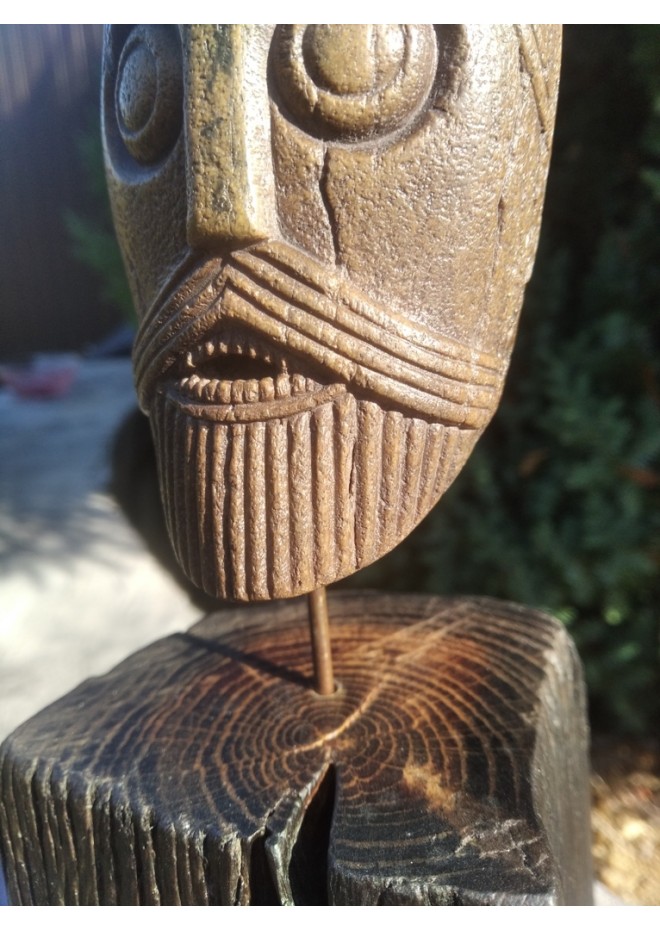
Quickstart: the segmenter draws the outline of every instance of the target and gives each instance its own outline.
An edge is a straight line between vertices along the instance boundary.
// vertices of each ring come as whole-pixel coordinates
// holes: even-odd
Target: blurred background
[[[625,900],[660,904],[660,356],[660,26],[567,26],[559,108],[541,244],[501,409],[463,472],[441,503],[403,545],[346,584],[404,591],[487,594],[546,609],[566,623],[580,650],[587,678],[594,743],[594,850],[600,877]],[[0,253],[0,566],[0,736],[87,675],[103,671],[135,647],[193,621],[199,612],[178,573],[165,539],[148,430],[132,399],[129,353],[133,317],[104,189],[98,113],[101,26],[1,26],[0,31],[0,201],[5,222]]]

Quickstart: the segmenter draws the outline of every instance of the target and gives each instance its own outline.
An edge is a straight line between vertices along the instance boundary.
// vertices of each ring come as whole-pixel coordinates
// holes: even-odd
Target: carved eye
[[[182,123],[182,60],[180,42],[177,31],[173,27],[160,25],[144,26],[137,26],[129,33],[120,55],[117,67],[114,94],[114,106],[119,133],[128,152],[142,165],[152,165],[168,154],[179,135]]]
[[[428,98],[436,76],[437,46],[434,29],[428,25],[307,25],[278,27],[273,45],[273,63],[275,82],[285,104],[303,128],[323,138],[356,141],[395,131],[411,119]]]

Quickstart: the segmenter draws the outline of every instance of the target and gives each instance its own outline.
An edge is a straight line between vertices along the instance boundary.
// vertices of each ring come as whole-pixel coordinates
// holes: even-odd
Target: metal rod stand
[[[315,689],[321,696],[328,696],[334,693],[335,687],[334,682],[329,622],[327,606],[326,589],[323,585],[308,595],[308,605],[315,684]]]

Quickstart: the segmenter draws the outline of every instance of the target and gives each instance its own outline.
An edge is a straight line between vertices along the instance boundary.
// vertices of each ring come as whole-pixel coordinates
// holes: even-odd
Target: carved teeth
[[[299,373],[289,374],[285,358],[272,352],[269,346],[255,343],[244,334],[230,333],[208,339],[185,354],[184,369],[187,373],[179,381],[178,386],[182,393],[195,400],[218,405],[237,405],[276,400],[316,392],[323,386]],[[218,373],[222,373],[223,359],[229,356],[240,356],[261,361],[278,367],[280,372],[275,378],[267,376],[261,379],[224,379],[207,377],[203,374],[204,368],[196,369],[214,358],[218,358]]]
[[[265,377],[259,383],[259,394],[261,400],[272,400],[275,395],[275,384],[273,379],[269,377]]]
[[[274,379],[270,377],[246,380],[242,379],[226,380],[204,378],[195,373],[184,377],[178,383],[179,389],[185,394],[208,403],[221,404],[241,404],[268,401],[316,392],[323,387],[315,381],[299,374],[292,375],[282,372]]]
[[[275,381],[275,394],[277,398],[289,397],[291,393],[291,387],[290,378],[288,374],[283,373],[278,375]]]
[[[218,384],[217,380],[212,380],[207,383],[203,386],[203,390],[202,394],[203,398],[209,402],[213,402],[215,399],[215,390]]]
[[[298,374],[294,374],[292,378],[292,392],[295,396],[306,392],[306,380],[304,376]]]
[[[259,383],[256,379],[252,379],[245,382],[244,393],[244,402],[248,403],[256,401],[259,399]]]

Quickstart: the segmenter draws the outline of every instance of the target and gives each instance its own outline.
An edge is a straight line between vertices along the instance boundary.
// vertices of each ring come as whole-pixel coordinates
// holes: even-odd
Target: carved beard
[[[136,380],[141,404],[151,417],[167,524],[178,559],[191,580],[213,596],[242,600],[257,600],[298,595],[351,574],[388,552],[425,516],[457,474],[496,407],[503,380],[503,362],[427,331],[369,301],[337,274],[284,243],[270,242],[232,255],[226,264],[214,259],[198,269],[142,322],[135,349]]]

